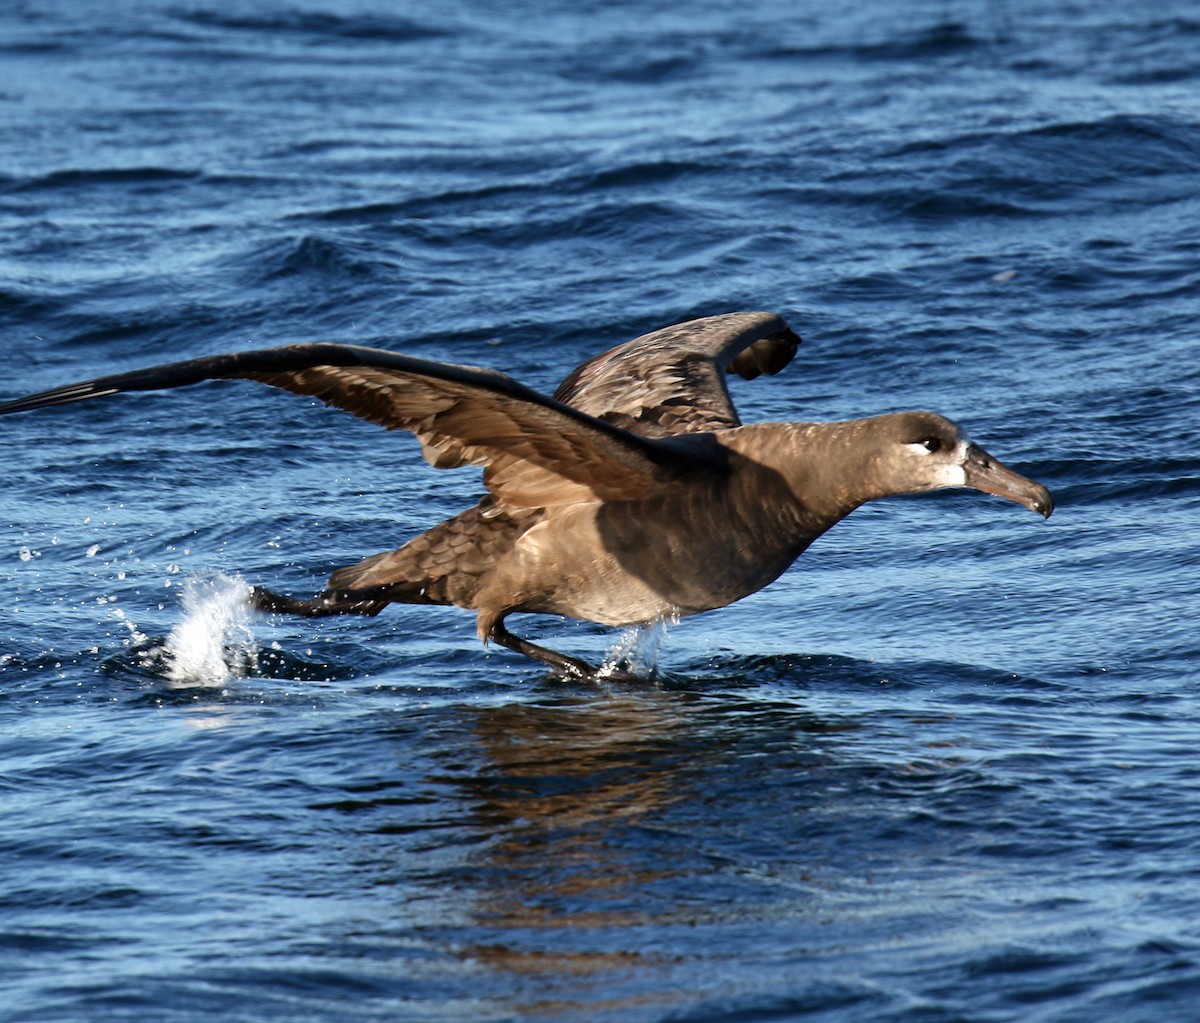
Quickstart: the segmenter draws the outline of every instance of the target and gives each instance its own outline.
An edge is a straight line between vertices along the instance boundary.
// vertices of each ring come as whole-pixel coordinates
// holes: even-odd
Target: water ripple
[[[401,606],[370,620],[241,616],[242,580],[307,595],[337,566],[390,547],[478,499],[477,472],[432,473],[411,441],[252,383],[195,387],[4,418],[2,721],[0,974],[12,1019],[604,1019],[1187,1019],[1200,983],[1194,860],[1200,793],[1195,757],[1198,447],[1195,41],[1200,23],[1183,0],[1135,16],[1114,4],[878,3],[807,12],[783,3],[441,5],[399,14],[351,0],[306,4],[53,3],[1,12],[0,318],[8,395],[161,361],[296,341],[344,340],[502,369],[549,392],[569,368],[606,346],[674,320],[737,308],[779,308],[807,339],[788,373],[730,387],[744,418],[839,418],[919,406],[953,414],[987,450],[1052,487],[1058,510],[1048,522],[980,494],[922,495],[863,507],[761,595],[646,637],[529,616],[529,633],[586,657],[641,660],[644,681],[569,681],[477,641],[469,612]]]

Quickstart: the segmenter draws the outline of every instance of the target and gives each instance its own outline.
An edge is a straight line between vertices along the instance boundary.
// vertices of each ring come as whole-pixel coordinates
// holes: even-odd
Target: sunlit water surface
[[[645,683],[568,681],[476,640],[471,615],[454,609],[394,607],[375,619],[284,620],[247,615],[241,597],[254,582],[307,596],[334,567],[396,544],[477,499],[477,473],[430,471],[413,443],[304,400],[239,383],[119,398],[4,419],[1,501],[0,1018],[24,1021],[136,1020],[1121,1021],[1191,1019],[1200,1000],[1200,785],[1198,681],[1200,204],[1200,23],[1191,4],[979,2],[486,4],[465,0],[402,10],[349,0],[86,4],[54,0],[0,10],[0,397],[175,358],[305,340],[342,340],[503,369],[543,390],[599,349],[681,318],[748,307],[782,311],[807,340],[786,374],[733,387],[745,419],[834,418],[929,407],[959,419],[988,450],[1052,488],[1059,506],[1050,522],[978,493],[928,495],[866,507],[820,541],[783,580],[737,606],[642,634],[525,617],[518,627],[555,648],[646,669]]]

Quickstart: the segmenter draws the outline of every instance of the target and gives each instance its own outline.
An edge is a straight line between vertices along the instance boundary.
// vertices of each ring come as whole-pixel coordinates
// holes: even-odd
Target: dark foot
[[[548,665],[555,670],[571,677],[593,681],[644,682],[645,678],[618,669],[596,668],[584,661],[538,645],[515,635],[505,628],[502,617],[487,630],[486,638],[507,648]]]
[[[376,616],[388,602],[379,600],[356,600],[340,597],[327,593],[308,599],[298,599],[279,594],[261,587],[253,587],[249,599],[250,605],[257,610],[269,613],[280,613],[311,617],[321,617],[348,614]]]
[[[548,665],[558,671],[570,676],[588,680],[595,680],[601,677],[596,669],[586,662],[538,645],[515,635],[505,628],[502,618],[492,624],[486,634],[486,639],[494,641],[507,648]]]

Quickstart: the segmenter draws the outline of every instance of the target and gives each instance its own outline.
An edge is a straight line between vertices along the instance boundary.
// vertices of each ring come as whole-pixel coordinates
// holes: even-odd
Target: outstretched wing
[[[657,437],[734,427],[741,425],[726,386],[725,373],[731,371],[746,379],[779,372],[791,361],[801,340],[778,314],[762,312],[738,312],[693,320],[655,331],[621,345],[582,364],[565,379],[554,394],[556,399],[588,414],[646,436]]]
[[[335,344],[306,344],[193,359],[61,387],[0,405],[0,415],[75,402],[122,392],[178,387],[212,379],[250,379],[309,396],[390,429],[403,428],[420,438],[431,463],[443,467],[469,463],[485,467],[485,484],[503,500],[530,508],[590,499],[627,500],[647,495],[681,474],[710,463],[709,447],[640,437],[545,396],[498,372],[442,363],[364,347]]]

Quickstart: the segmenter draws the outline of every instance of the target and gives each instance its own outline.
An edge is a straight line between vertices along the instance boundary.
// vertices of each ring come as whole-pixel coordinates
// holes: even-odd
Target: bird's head
[[[915,493],[951,487],[966,487],[1011,500],[1047,518],[1054,508],[1052,496],[1045,487],[1009,468],[968,439],[954,422],[932,412],[905,412],[875,417],[861,422],[868,424],[875,443],[872,469],[884,493]]]

